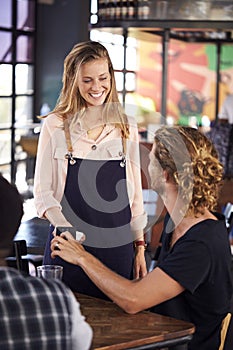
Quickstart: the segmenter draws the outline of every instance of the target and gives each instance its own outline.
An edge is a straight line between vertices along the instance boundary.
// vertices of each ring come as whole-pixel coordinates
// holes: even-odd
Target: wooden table
[[[76,293],[75,295],[81,306],[81,310],[87,321],[91,326],[94,332],[93,341],[91,349],[100,350],[112,350],[133,349],[137,350],[148,349],[159,349],[174,346],[180,344],[187,344],[191,339],[195,329],[193,324],[149,312],[142,312],[135,315],[130,315],[126,313],[115,304],[111,302]]]

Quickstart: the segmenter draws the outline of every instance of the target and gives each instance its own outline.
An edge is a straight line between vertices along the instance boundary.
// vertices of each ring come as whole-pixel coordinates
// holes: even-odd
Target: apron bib
[[[126,278],[131,279],[133,275],[133,263],[134,259],[133,238],[130,228],[131,213],[127,191],[126,180],[126,167],[121,167],[119,160],[92,160],[75,158],[75,162],[71,165],[68,161],[68,169],[66,183],[63,197],[61,203],[63,213],[69,222],[80,231],[85,232],[86,238],[83,244],[86,250],[96,257],[111,269]],[[63,276],[63,281],[67,285],[75,292],[91,295],[96,297],[107,298],[90,280],[80,267],[68,263],[57,257],[51,260],[50,242],[53,237],[52,233],[55,227],[51,226],[49,235],[45,250],[44,260],[44,264],[55,264],[62,265],[64,269]]]

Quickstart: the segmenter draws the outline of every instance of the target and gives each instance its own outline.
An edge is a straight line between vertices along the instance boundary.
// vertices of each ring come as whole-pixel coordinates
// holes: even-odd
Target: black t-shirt
[[[162,248],[159,257],[157,266],[179,283],[185,288],[184,292],[178,296],[153,308],[152,311],[192,322],[196,326],[196,331],[189,345],[189,349],[202,350],[213,350],[218,349],[220,342],[220,334],[221,322],[229,310],[232,291],[231,270],[230,272],[231,256],[228,234],[226,229],[224,220],[215,220],[207,219],[193,226],[170,248],[171,233],[163,232],[162,239]],[[168,216],[165,221],[165,224],[168,220]]]

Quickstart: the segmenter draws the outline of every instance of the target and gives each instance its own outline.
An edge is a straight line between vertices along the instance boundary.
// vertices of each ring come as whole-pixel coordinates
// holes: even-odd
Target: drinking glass
[[[55,265],[42,265],[37,267],[37,276],[41,278],[50,279],[52,278],[59,279],[61,280],[63,275],[63,266]]]

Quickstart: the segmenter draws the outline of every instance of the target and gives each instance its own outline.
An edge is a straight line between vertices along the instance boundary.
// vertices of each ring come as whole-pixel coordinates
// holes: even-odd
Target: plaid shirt
[[[0,350],[43,350],[47,349],[52,350],[68,350],[72,349],[72,342],[71,338],[72,326],[72,313],[70,299],[70,291],[59,281],[44,280],[30,276],[23,275],[14,269],[6,268],[0,268]]]

